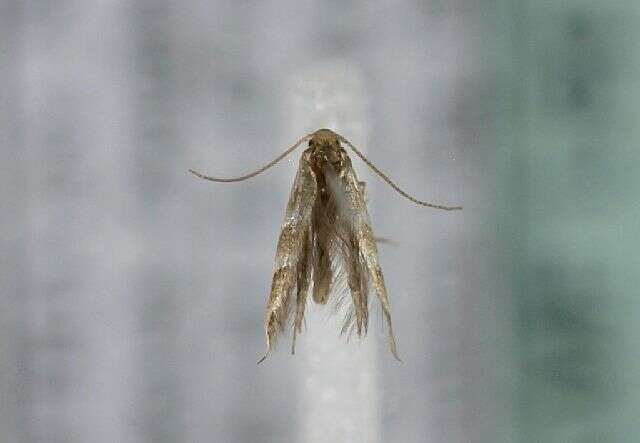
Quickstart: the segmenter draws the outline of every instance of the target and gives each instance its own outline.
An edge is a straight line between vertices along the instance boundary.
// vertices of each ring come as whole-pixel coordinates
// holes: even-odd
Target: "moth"
[[[343,144],[347,146],[369,167],[402,196],[419,205],[444,210],[460,210],[461,206],[444,206],[418,200],[405,192],[396,185],[344,137],[328,129],[321,129],[306,135],[269,163],[249,174],[233,178],[218,178],[204,175],[194,170],[188,170],[199,178],[216,182],[239,182],[258,175],[274,165],[307,141],[309,146],[302,154],[287,206],[277,246],[271,287],[267,302],[264,327],[267,345],[266,353],[257,363],[262,362],[275,347],[279,335],[291,326],[293,330],[291,351],[294,355],[297,335],[302,332],[308,296],[317,304],[325,305],[331,300],[347,307],[341,334],[356,332],[358,336],[366,335],[368,327],[370,289],[372,288],[379,301],[387,328],[389,348],[393,356],[400,361],[394,336],[388,295],[378,257],[377,244],[366,207],[364,182],[359,181]]]

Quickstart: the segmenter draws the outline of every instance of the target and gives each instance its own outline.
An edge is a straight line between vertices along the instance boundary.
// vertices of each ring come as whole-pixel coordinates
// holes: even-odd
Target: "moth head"
[[[323,158],[332,163],[339,161],[341,148],[339,136],[329,129],[320,129],[314,132],[309,141],[309,147],[313,149],[315,154],[319,158]]]
[[[339,135],[328,129],[320,129],[313,133],[309,141],[309,146],[312,147],[330,149],[339,150],[341,146],[340,145]]]

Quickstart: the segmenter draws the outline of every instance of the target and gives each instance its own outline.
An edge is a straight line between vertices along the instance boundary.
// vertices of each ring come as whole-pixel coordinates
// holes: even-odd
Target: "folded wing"
[[[317,187],[315,178],[309,163],[308,154],[304,153],[301,157],[297,174],[291,192],[277,247],[271,288],[267,304],[265,322],[265,328],[267,343],[267,351],[258,363],[262,362],[275,345],[279,334],[284,331],[288,323],[294,290],[297,289],[295,332],[300,330],[304,313],[304,308],[309,281],[308,262],[311,215],[317,193]]]

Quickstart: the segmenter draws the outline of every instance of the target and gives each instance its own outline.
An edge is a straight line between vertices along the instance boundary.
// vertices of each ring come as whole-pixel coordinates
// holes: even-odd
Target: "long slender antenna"
[[[341,135],[338,135],[340,139],[350,147],[359,158],[363,161],[377,174],[395,190],[400,194],[409,200],[419,205],[444,210],[461,210],[463,206],[447,206],[439,205],[416,199],[401,189],[386,175],[382,172],[358,150],[354,145]]]
[[[313,134],[308,134],[299,140],[293,145],[273,160],[264,166],[257,170],[245,175],[237,177],[231,178],[220,178],[208,176],[200,173],[192,169],[189,169],[189,172],[200,178],[216,182],[237,182],[245,180],[253,177],[263,172],[271,167],[277,163],[284,158],[298,147],[302,143],[309,139]]]

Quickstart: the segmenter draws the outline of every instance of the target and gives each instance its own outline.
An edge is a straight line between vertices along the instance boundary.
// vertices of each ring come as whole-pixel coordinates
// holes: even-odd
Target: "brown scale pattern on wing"
[[[348,156],[332,133],[328,131],[311,139],[309,148],[303,154],[291,194],[277,249],[272,286],[268,300],[265,327],[267,339],[267,354],[274,348],[279,334],[286,330],[290,316],[290,312],[294,310],[292,352],[295,352],[297,334],[301,333],[308,292],[312,292],[312,298],[317,304],[324,305],[332,301],[335,307],[347,310],[341,334],[357,333],[360,337],[368,331],[369,306],[368,295],[371,286],[376,291],[388,329],[389,345],[392,353],[398,359],[392,325],[389,302],[378,258],[375,238],[369,220],[364,195],[364,186],[357,178]]]
[[[301,272],[305,269],[303,263],[307,258],[305,254],[305,245],[308,241],[312,209],[315,201],[316,191],[316,184],[314,176],[309,164],[308,154],[306,152],[301,158],[299,167],[290,196],[282,229],[277,246],[271,290],[268,298],[265,319],[265,332],[267,340],[267,351],[258,363],[262,362],[271,350],[275,347],[279,333],[284,332],[289,321],[291,300],[293,291],[297,286],[302,291],[306,283],[301,281]],[[300,294],[296,300],[296,322],[300,314],[298,304],[302,302],[305,297]],[[304,278],[308,278],[308,274],[303,272]]]

